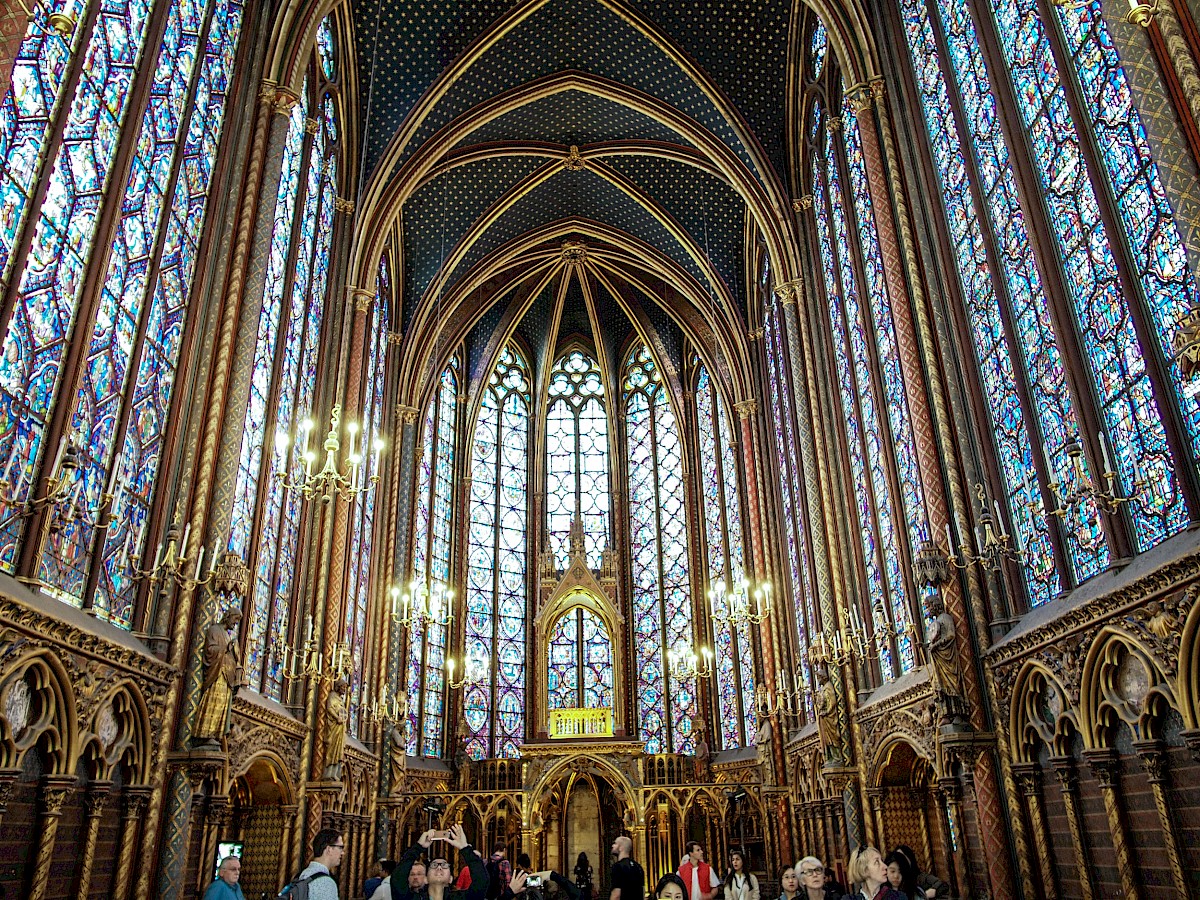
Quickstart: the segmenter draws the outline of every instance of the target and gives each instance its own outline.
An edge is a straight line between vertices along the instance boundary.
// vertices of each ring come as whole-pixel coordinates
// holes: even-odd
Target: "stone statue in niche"
[[[230,609],[219,622],[212,623],[206,630],[203,654],[204,673],[200,699],[192,731],[192,746],[209,749],[219,749],[230,728],[232,703],[237,692],[244,682],[237,640],[237,630],[243,614],[237,609]]]
[[[470,775],[472,759],[467,749],[469,738],[469,733],[464,714],[460,713],[459,719],[456,731],[455,752],[453,757],[457,778],[458,790],[469,790]]]
[[[325,766],[322,776],[322,781],[340,781],[342,777],[342,769],[345,751],[348,710],[347,698],[348,684],[344,679],[339,679],[333,684],[326,705],[326,724],[324,748],[324,758]]]
[[[393,795],[399,794],[402,790],[406,769],[406,738],[403,726],[408,722],[404,720],[403,725],[399,723],[392,725],[389,732],[389,762],[390,766],[389,793]]]
[[[822,668],[818,673],[817,677],[820,684],[816,698],[819,738],[823,748],[826,765],[842,765],[841,741],[838,728],[836,695],[828,669]]]
[[[692,731],[696,738],[695,750],[693,755],[697,782],[707,781],[706,775],[711,756],[711,748],[707,741],[706,723],[703,717],[697,715],[692,718]]]
[[[755,736],[755,745],[757,756],[757,760],[763,784],[774,784],[773,769],[773,756],[772,752],[773,730],[770,719],[764,712],[760,712],[759,724]]]
[[[956,641],[956,629],[953,619],[945,609],[944,602],[939,594],[934,593],[926,601],[926,611],[932,620],[926,630],[926,645],[931,664],[931,680],[940,716],[940,726],[961,726],[966,724],[966,707],[962,691],[958,649]]]

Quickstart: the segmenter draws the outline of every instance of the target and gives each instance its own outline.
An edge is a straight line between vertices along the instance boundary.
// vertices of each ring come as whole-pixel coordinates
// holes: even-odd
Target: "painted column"
[[[94,867],[95,853],[101,821],[108,802],[111,788],[111,781],[96,781],[89,784],[84,798],[85,814],[85,834],[78,880],[75,890],[75,897],[87,898],[90,889]]]
[[[895,154],[890,152],[886,169],[877,129],[876,105],[883,103],[882,81],[847,90],[857,118],[878,238],[905,388],[931,535],[942,535],[951,520],[942,479],[941,457],[953,458],[953,447],[945,445],[949,422],[944,387],[934,365],[932,375],[933,407],[924,382],[921,358],[938,359],[921,295],[911,304],[904,276],[905,268],[893,208],[893,198],[904,207],[898,211],[907,231],[909,226],[903,192],[897,180]],[[998,776],[991,750],[980,746],[974,765],[979,821],[992,891],[997,900],[1013,900],[1015,885],[1005,834],[1008,820],[1003,808]],[[984,692],[973,662],[977,655],[970,636],[979,631],[980,651],[987,649],[984,609],[974,586],[970,598],[964,597],[957,579],[940,588],[945,607],[954,619],[963,686],[971,711],[971,724],[976,731],[987,731]],[[959,492],[958,479],[947,478],[952,494]],[[967,616],[967,599],[974,605],[974,621]],[[962,496],[953,496],[954,507],[962,507]],[[915,311],[920,320],[919,334],[913,316]],[[889,187],[888,169],[893,177]]]
[[[1023,797],[1038,858],[1043,896],[1053,897],[1059,894],[1049,840],[1049,834],[1044,807],[1042,801],[1042,769],[1037,763],[1013,764],[1013,772]]]
[[[1179,838],[1168,801],[1167,764],[1163,743],[1157,740],[1135,742],[1134,747],[1145,769],[1153,794],[1165,848],[1173,875],[1178,896],[1187,897],[1190,889],[1185,877],[1179,849]]]
[[[1084,751],[1085,758],[1100,787],[1104,802],[1114,850],[1114,864],[1121,875],[1123,892],[1126,900],[1137,900],[1141,896],[1132,853],[1129,845],[1128,836],[1121,808],[1121,799],[1119,795],[1119,780],[1120,760],[1116,752],[1110,749]]]
[[[76,792],[76,780],[73,776],[59,775],[44,776],[42,784],[42,806],[38,821],[39,838],[33,866],[33,876],[31,880],[28,900],[44,900],[48,884],[49,872],[55,846],[57,829],[62,813],[63,806],[69,796]]]
[[[1073,841],[1082,900],[1093,900],[1095,893],[1092,880],[1088,849],[1084,836],[1084,831],[1079,804],[1078,773],[1073,759],[1069,757],[1055,757],[1050,760],[1055,774],[1059,782],[1067,818]]]
[[[289,115],[298,98],[288,90],[265,82],[258,98],[230,268],[219,319],[216,351],[197,465],[190,521],[197,542],[207,534],[210,510],[224,499],[226,512],[231,505],[245,408],[227,408],[238,344],[249,344],[248,356],[252,357],[261,295],[243,310],[251,256],[264,261],[269,247],[272,216],[258,218],[259,198],[264,183],[278,182]],[[200,645],[204,635],[192,623],[211,621],[217,614],[217,597],[206,589],[198,600],[196,591],[183,586],[178,593],[172,621],[169,663],[185,676],[171,681],[164,704],[165,724],[156,737],[153,758],[164,762],[173,739],[180,748],[188,746],[191,722],[198,707],[202,681]],[[188,776],[180,767],[173,767],[165,791],[161,780],[154,783],[142,837],[142,859],[158,861],[159,895],[162,900],[175,900],[182,882],[192,797]],[[136,897],[151,896],[150,882],[156,867],[148,863],[138,869]],[[243,315],[253,323],[238,332]],[[167,772],[167,766],[160,765],[156,772]]]

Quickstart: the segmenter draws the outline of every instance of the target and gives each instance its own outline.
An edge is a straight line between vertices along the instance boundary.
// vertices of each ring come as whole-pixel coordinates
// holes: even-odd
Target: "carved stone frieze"
[[[862,730],[865,758],[874,763],[883,745],[899,734],[912,744],[919,754],[935,764],[937,758],[935,732],[937,719],[934,710],[932,686],[927,679],[877,703],[873,703],[860,710],[856,717]]]
[[[269,750],[281,759],[290,772],[299,772],[303,738],[267,724],[261,724],[235,713],[233,717],[229,739],[229,772],[239,775],[248,769],[255,757]]]

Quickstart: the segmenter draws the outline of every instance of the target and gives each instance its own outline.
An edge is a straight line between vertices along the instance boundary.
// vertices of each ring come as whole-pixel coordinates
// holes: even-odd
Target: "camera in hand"
[[[544,884],[543,878],[539,875],[529,875],[526,880],[526,888],[541,888]]]

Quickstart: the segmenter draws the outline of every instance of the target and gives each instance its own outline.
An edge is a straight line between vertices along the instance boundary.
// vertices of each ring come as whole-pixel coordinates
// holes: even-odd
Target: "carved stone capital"
[[[209,797],[206,812],[206,819],[209,824],[219,829],[224,827],[230,820],[232,812],[229,796],[216,794]]]
[[[960,801],[962,796],[962,785],[958,778],[952,776],[939,778],[937,782],[937,790],[944,797],[947,802],[956,803]]]
[[[793,199],[792,206],[794,212],[801,212],[813,208],[814,200],[813,195],[809,194]]]
[[[345,215],[352,215],[355,210],[355,202],[351,200],[343,198],[336,198],[334,205],[335,212]]]
[[[1078,771],[1074,760],[1069,757],[1054,757],[1049,761],[1063,791],[1074,793],[1078,788]]]
[[[1037,763],[1020,763],[1012,765],[1012,771],[1021,792],[1026,798],[1035,797],[1039,794],[1042,782],[1042,769]]]
[[[48,817],[61,817],[63,807],[68,797],[77,790],[78,781],[74,776],[56,775],[43,776],[41,787],[41,797],[42,801],[41,814]]]
[[[1116,752],[1110,749],[1084,750],[1084,756],[1092,773],[1103,790],[1114,790],[1119,778],[1120,760]]]
[[[757,328],[755,329],[749,329],[747,333],[748,340],[751,342],[756,342],[763,339],[765,332],[764,328]]]
[[[416,407],[406,406],[396,406],[396,413],[397,419],[405,424],[415,424],[418,419],[420,411]]]
[[[84,800],[85,813],[88,818],[99,817],[104,811],[110,798],[112,785],[111,781],[93,781],[88,784]]]
[[[148,785],[124,787],[121,792],[122,810],[122,819],[135,819],[141,817],[147,806],[153,789]]]
[[[360,313],[366,313],[370,308],[375,299],[375,293],[368,289],[352,286],[350,289],[350,297],[355,306],[356,311]]]
[[[299,96],[289,88],[279,86],[269,82],[264,82],[260,95],[260,101],[271,106],[273,112],[278,115],[289,116],[299,101]]]
[[[826,121],[826,126],[829,131],[835,134],[840,133],[843,127],[843,121],[841,117],[837,116],[829,116]]]
[[[803,288],[803,278],[796,278],[789,281],[783,282],[775,286],[774,292],[784,306],[795,305]]]
[[[1151,784],[1161,784],[1165,783],[1167,775],[1166,757],[1163,742],[1159,740],[1134,741],[1134,748],[1141,762]]]
[[[745,399],[734,404],[735,409],[742,420],[747,420],[757,413],[758,409],[758,402],[754,399]]]
[[[320,120],[312,117],[306,117],[304,121],[304,128],[306,133],[310,135],[315,135],[319,131],[320,125]]]
[[[855,111],[858,114],[868,111],[873,107],[874,99],[871,87],[866,83],[860,83],[847,88],[845,92],[845,97],[849,100]]]
[[[403,340],[403,335],[401,332],[393,331],[388,331],[386,337],[387,343],[390,345],[400,345]]]

